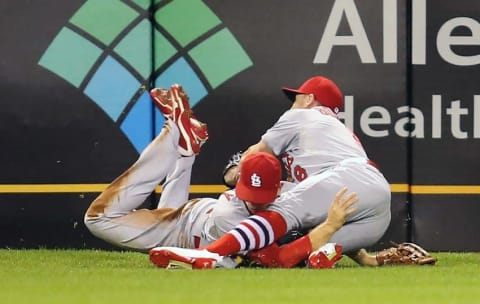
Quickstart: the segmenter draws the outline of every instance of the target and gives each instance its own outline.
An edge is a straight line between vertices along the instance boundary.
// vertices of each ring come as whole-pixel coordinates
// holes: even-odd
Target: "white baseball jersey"
[[[343,160],[351,158],[368,158],[357,137],[341,123],[331,109],[321,106],[310,109],[291,109],[285,112],[274,125],[262,136],[262,140],[271,148],[276,155],[280,157],[290,178],[297,183],[302,181],[309,176],[320,173],[336,165]]]
[[[201,235],[201,241],[200,245],[204,246],[214,241],[222,236],[241,222],[251,215],[244,202],[237,197],[234,190],[230,190],[225,192],[219,197],[216,205],[209,214],[208,218],[205,218],[203,224],[202,222],[203,228]]]
[[[356,192],[359,198],[356,212],[348,218],[346,225],[335,234],[331,241],[341,244],[346,252],[374,244],[385,233],[390,221],[390,200],[391,196],[389,184],[379,170],[372,165],[358,139],[346,126],[339,121],[334,113],[328,108],[320,106],[309,109],[291,109],[285,112],[274,125],[261,138],[282,160],[291,180],[297,184],[294,188],[284,193],[268,208],[281,214],[287,222],[287,229],[311,228],[321,223],[326,219],[329,207],[337,192],[343,187],[347,187],[349,191]]]
[[[310,109],[293,109],[286,112],[270,130],[261,138],[277,155],[281,155],[285,166],[292,176],[293,183],[284,182],[281,195],[267,209],[279,213],[287,223],[287,230],[313,228],[326,219],[330,205],[336,194],[344,186],[358,194],[357,212],[350,216],[345,226],[336,233],[330,241],[341,244],[346,252],[372,245],[383,235],[390,221],[390,190],[389,185],[381,173],[369,161],[364,150],[354,134],[350,131],[338,120],[330,109],[322,107]],[[250,214],[242,201],[237,198],[234,191],[228,191],[222,195],[204,223],[202,237],[202,246],[217,239],[241,222]],[[245,235],[246,240],[252,236]]]

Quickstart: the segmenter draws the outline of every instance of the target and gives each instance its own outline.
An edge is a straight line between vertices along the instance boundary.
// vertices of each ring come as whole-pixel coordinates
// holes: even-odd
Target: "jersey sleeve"
[[[274,125],[269,129],[266,132],[262,137],[262,141],[263,141],[271,148],[275,155],[279,155],[284,152],[289,145],[294,141],[298,133],[300,126],[301,119],[303,110],[298,109],[291,109],[284,113]]]

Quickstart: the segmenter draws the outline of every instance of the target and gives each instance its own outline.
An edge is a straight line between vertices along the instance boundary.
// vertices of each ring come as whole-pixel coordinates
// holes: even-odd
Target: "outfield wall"
[[[480,247],[476,234],[480,229],[477,215],[480,211],[480,85],[480,3],[467,0],[361,0],[235,1],[199,0],[148,1],[144,0],[104,1],[17,0],[0,5],[1,22],[0,31],[0,147],[0,246],[12,248],[58,247],[63,248],[111,248],[90,234],[83,225],[83,215],[89,204],[106,185],[137,159],[139,153],[157,133],[164,121],[148,99],[148,87],[181,83],[189,93],[196,115],[208,123],[211,138],[197,158],[192,178],[192,197],[216,195],[223,190],[220,174],[230,154],[253,143],[290,106],[280,90],[283,85],[298,86],[311,75],[322,74],[335,80],[345,93],[345,108],[341,115],[344,122],[358,134],[371,158],[378,163],[392,187],[392,225],[376,249],[391,241],[415,240],[431,250],[478,251]],[[160,190],[145,203],[146,207],[154,205]]]

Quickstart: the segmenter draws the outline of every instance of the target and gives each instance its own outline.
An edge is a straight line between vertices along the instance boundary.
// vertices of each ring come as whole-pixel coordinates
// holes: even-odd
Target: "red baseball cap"
[[[293,89],[285,87],[282,88],[283,91],[292,102],[294,101],[297,94],[313,94],[316,100],[318,101],[323,105],[331,109],[336,113],[343,107],[343,95],[341,91],[333,81],[325,77],[321,76],[314,76],[309,79],[302,84],[299,89]]]
[[[263,152],[258,152],[247,155],[241,164],[240,174],[239,179],[236,185],[236,193],[238,198],[245,201],[256,204],[269,204],[273,202],[277,196],[282,175],[282,170],[279,160],[271,154]]]

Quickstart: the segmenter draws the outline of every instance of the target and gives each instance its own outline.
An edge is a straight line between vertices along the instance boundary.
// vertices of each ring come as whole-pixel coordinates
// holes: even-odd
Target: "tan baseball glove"
[[[417,244],[405,242],[400,244],[392,243],[395,246],[381,251],[377,253],[376,258],[379,266],[386,265],[433,265],[436,263],[437,259]]]

